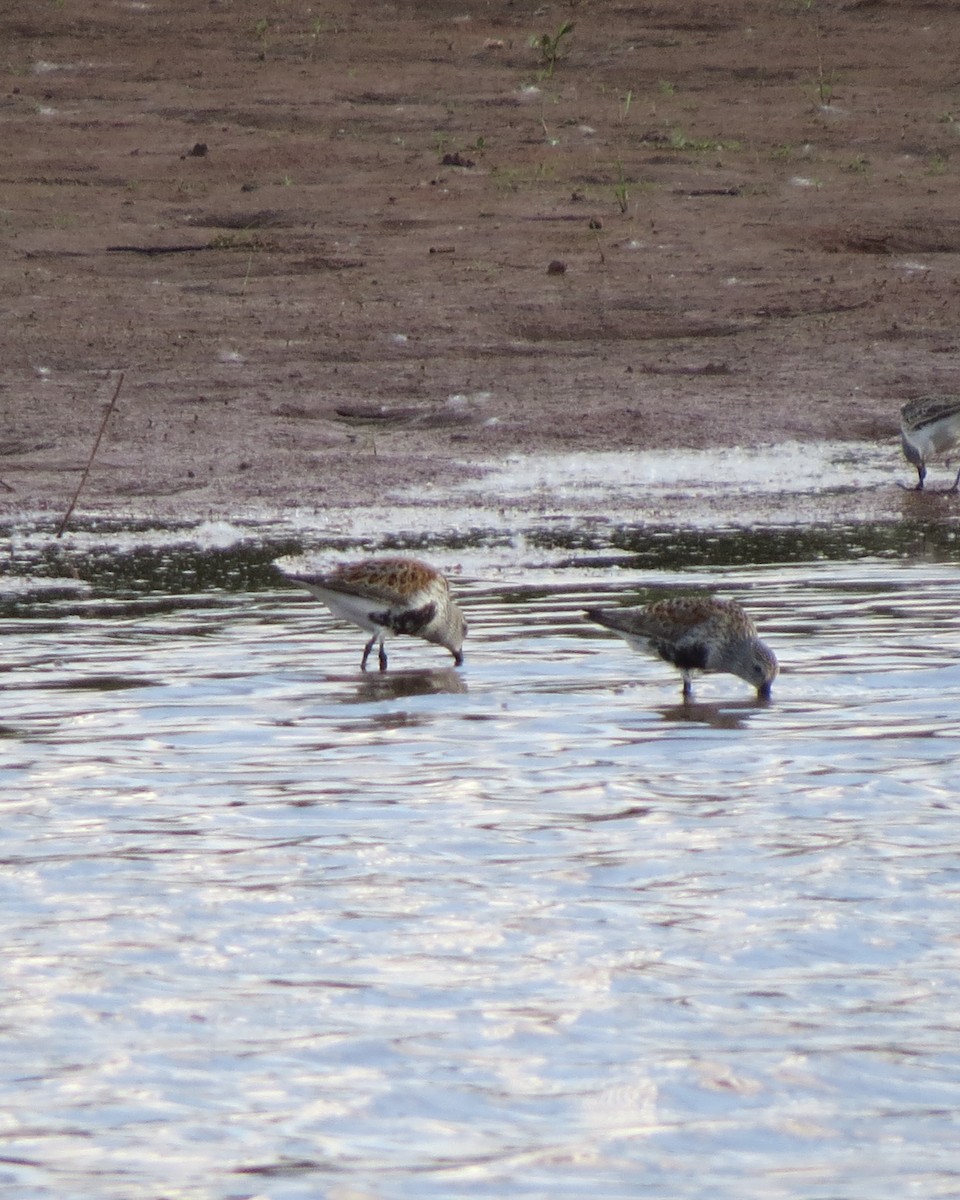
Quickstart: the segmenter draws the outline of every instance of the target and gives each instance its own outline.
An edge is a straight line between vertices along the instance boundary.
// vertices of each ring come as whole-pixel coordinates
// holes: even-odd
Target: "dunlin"
[[[683,697],[688,700],[692,694],[691,671],[732,673],[756,687],[759,699],[768,699],[779,668],[773,652],[759,639],[753,622],[738,603],[719,599],[687,597],[661,600],[640,608],[603,609],[593,608],[585,611],[589,619],[620,634],[634,648],[651,651],[667,662],[679,668],[683,677]]]
[[[918,470],[918,481],[915,490],[923,490],[927,470],[926,463],[929,458],[941,454],[946,455],[960,444],[960,396],[952,395],[925,396],[902,405],[901,412],[902,447],[905,456]],[[950,490],[956,492],[960,486],[960,470]]]
[[[462,647],[467,628],[462,612],[451,596],[447,580],[441,573],[420,560],[401,557],[381,557],[339,566],[328,573],[300,574],[282,569],[287,577],[302,585],[325,604],[335,616],[358,626],[372,635],[364,647],[360,669],[365,670],[369,654],[377,645],[380,670],[388,668],[384,640],[388,633],[413,635],[449,650],[457,667],[463,663]]]

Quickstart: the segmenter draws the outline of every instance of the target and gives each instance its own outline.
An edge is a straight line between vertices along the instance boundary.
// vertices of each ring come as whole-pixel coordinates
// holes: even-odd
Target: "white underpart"
[[[389,607],[385,603],[378,606],[376,601],[331,590],[314,585],[310,585],[308,590],[328,607],[333,615],[345,621],[350,622],[371,633],[379,635],[381,641],[389,630],[371,619],[370,614],[373,610],[382,612]]]

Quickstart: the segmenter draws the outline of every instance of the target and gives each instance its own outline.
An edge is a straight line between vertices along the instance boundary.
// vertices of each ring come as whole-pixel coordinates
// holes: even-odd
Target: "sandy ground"
[[[0,513],[62,512],[77,483],[121,371],[124,381],[78,511],[165,516],[227,515],[239,507],[361,505],[468,476],[510,453],[756,445],[825,438],[890,443],[891,483],[874,491],[866,511],[879,517],[946,500],[909,496],[895,485],[915,476],[897,455],[898,407],[909,395],[960,390],[957,311],[960,298],[960,7],[950,0],[763,0],[535,3],[495,0],[306,5],[284,0],[220,0],[199,4],[67,0],[9,7],[0,19],[2,361],[0,365]],[[842,517],[845,499],[831,496],[821,513]]]

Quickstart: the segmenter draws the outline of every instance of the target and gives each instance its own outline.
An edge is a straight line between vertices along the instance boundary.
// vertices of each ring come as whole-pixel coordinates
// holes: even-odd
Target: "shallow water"
[[[493,529],[415,547],[452,572],[471,625],[463,671],[440,649],[398,638],[387,674],[358,672],[363,639],[269,573],[271,557],[308,550],[353,554],[357,548],[282,530],[88,528],[57,548],[43,530],[15,531],[0,612],[4,673],[0,763],[5,821],[0,1186],[19,1197],[331,1197],[800,1197],[952,1196],[960,1192],[958,1029],[960,848],[960,552],[951,526],[702,533],[569,523],[510,538]],[[704,588],[742,599],[785,666],[768,707],[731,676],[705,677],[684,707],[676,673],[580,620],[582,607]]]

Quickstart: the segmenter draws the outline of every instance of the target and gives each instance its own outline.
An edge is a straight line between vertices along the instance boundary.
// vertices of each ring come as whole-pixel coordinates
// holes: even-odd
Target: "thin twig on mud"
[[[121,390],[125,374],[121,372],[112,398],[105,412],[88,460],[76,490],[57,531],[56,538],[61,538],[66,528],[88,476],[110,417],[114,409]]]

